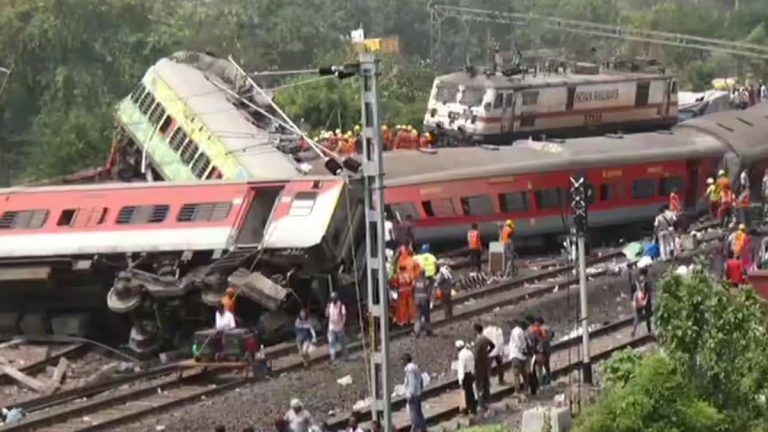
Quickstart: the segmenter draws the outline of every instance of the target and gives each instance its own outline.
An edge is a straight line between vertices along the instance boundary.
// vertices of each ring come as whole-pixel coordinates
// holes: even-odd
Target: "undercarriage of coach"
[[[316,312],[321,312],[333,285],[337,289],[353,286],[350,275],[340,274],[341,264],[331,267],[301,266],[303,260],[291,261],[283,252],[275,254],[261,254],[256,248],[231,251],[214,260],[209,253],[207,264],[197,256],[170,255],[144,256],[141,261],[117,273],[107,298],[109,310],[130,318],[131,326],[128,347],[136,353],[147,354],[168,348],[182,346],[201,328],[214,326],[214,309],[221,301],[229,287],[237,289],[235,316],[239,326],[257,329],[262,341],[267,343],[281,341],[292,332],[293,319],[300,308],[307,307]]]

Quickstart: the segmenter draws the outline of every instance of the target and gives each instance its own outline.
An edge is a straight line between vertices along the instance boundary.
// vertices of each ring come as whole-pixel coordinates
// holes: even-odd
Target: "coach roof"
[[[674,132],[660,132],[611,137],[607,136],[567,140],[561,143],[545,142],[517,141],[511,146],[486,148],[474,147],[438,149],[434,154],[415,150],[396,151],[385,154],[385,177],[387,186],[393,186],[530,173],[616,166],[628,164],[661,162],[722,155],[725,149],[715,137],[688,129],[680,129]]]
[[[441,76],[435,80],[440,84],[452,84],[470,87],[522,89],[593,83],[610,83],[667,78],[667,75],[650,73],[606,71],[596,74],[554,73],[520,74],[509,77],[499,74],[488,76],[479,72],[473,76],[466,72],[457,72]]]

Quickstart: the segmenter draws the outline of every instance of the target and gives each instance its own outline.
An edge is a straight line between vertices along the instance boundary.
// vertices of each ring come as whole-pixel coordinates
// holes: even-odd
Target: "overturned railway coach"
[[[210,318],[209,307],[218,303],[230,284],[242,286],[243,307],[251,308],[241,316],[266,318],[270,314],[278,314],[285,307],[324,305],[332,283],[337,290],[356,277],[350,260],[359,230],[359,201],[356,183],[332,177],[309,177],[298,180],[255,182],[214,182],[191,184],[145,183],[0,189],[0,314],[5,332],[15,332],[17,323],[32,321],[40,328],[66,333],[87,324],[89,310],[104,309],[105,300],[110,310],[124,315],[131,326],[131,347],[138,351],[152,351],[167,339],[185,335]]]

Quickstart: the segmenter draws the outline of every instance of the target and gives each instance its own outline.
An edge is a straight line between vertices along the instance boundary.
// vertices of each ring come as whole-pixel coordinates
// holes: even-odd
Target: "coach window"
[[[555,189],[549,189],[539,190],[535,192],[534,196],[537,208],[542,209],[561,208],[565,200],[565,189],[557,188]]]
[[[184,144],[180,153],[180,157],[183,163],[190,164],[194,158],[197,154],[199,149],[196,143],[190,139]]]
[[[653,197],[657,195],[657,189],[656,180],[652,179],[644,179],[640,180],[635,180],[632,185],[632,198],[637,199],[642,199],[649,198]]]
[[[215,166],[212,166],[206,176],[206,179],[220,179],[222,178],[222,174],[220,170]]]
[[[659,195],[664,196],[668,196],[674,189],[677,193],[681,193],[683,186],[683,179],[680,177],[669,177],[660,179],[659,186]]]
[[[536,118],[535,119],[535,114],[529,113],[523,113],[520,117],[520,127],[534,127]]]
[[[194,160],[191,166],[191,170],[193,174],[196,178],[203,178],[209,167],[211,163],[209,157],[205,153],[201,151]]]
[[[478,216],[485,216],[495,214],[496,212],[493,206],[492,200],[490,196],[474,196],[470,197],[465,197],[461,198],[461,204],[465,215]]]
[[[169,141],[169,145],[171,149],[177,152],[181,149],[187,139],[187,135],[181,127],[177,127],[171,135]]]
[[[48,210],[25,210],[21,211],[5,211],[0,218],[0,229],[37,229],[44,226],[49,214]]]
[[[75,218],[78,212],[78,209],[64,209],[61,213],[57,222],[57,226],[71,226],[74,224]]]
[[[130,95],[130,99],[135,103],[133,104],[138,104],[142,97],[147,91],[143,84],[143,83],[140,82],[134,89]]]
[[[140,111],[144,114],[147,115],[152,107],[153,107],[156,101],[154,96],[151,92],[147,92],[140,102],[139,107]]]
[[[149,120],[153,125],[157,126],[164,117],[166,113],[164,107],[159,102],[154,105],[149,114]]]
[[[413,203],[407,202],[400,203],[395,203],[385,206],[389,208],[391,215],[391,220],[406,220],[409,216],[414,219],[418,219],[419,215],[416,207]]]
[[[522,104],[523,106],[534,105],[538,105],[539,91],[529,91],[527,92],[523,92],[522,95]]]
[[[606,183],[600,185],[600,201],[607,201],[611,200],[620,199],[623,197],[623,183]]]
[[[167,134],[174,122],[172,117],[170,115],[166,115],[163,119],[158,129],[159,132],[164,135]]]
[[[515,192],[513,193],[504,193],[498,195],[499,205],[501,212],[506,213],[522,211],[527,211],[529,208],[529,200],[527,192]]]
[[[502,108],[503,104],[503,100],[504,94],[502,93],[497,93],[494,100],[493,108],[496,109]]]
[[[311,214],[318,195],[316,192],[298,192],[293,198],[289,211],[289,215],[294,216],[307,216]]]
[[[456,216],[457,214],[453,205],[453,202],[449,199],[437,199],[435,200],[427,201],[423,201],[422,204],[424,210],[427,215],[431,217],[445,217]]]
[[[231,204],[227,202],[219,202],[217,203],[202,203],[184,204],[177,214],[177,222],[193,222],[216,221],[227,219],[231,209]]]
[[[119,224],[134,224],[157,223],[163,222],[166,218],[169,211],[169,205],[145,205],[143,206],[126,206],[121,208],[117,216],[116,223]]]

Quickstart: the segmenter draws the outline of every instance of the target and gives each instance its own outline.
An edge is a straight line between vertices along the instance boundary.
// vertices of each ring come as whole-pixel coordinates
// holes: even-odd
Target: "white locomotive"
[[[615,68],[603,68],[590,64],[577,64],[569,68],[529,71],[479,73],[471,69],[437,77],[434,82],[424,120],[425,128],[436,136],[439,145],[482,143],[509,144],[515,139],[541,136],[554,137],[568,137],[603,134],[610,132],[631,132],[669,128],[677,122],[677,84],[675,78],[660,71],[627,71]]]

